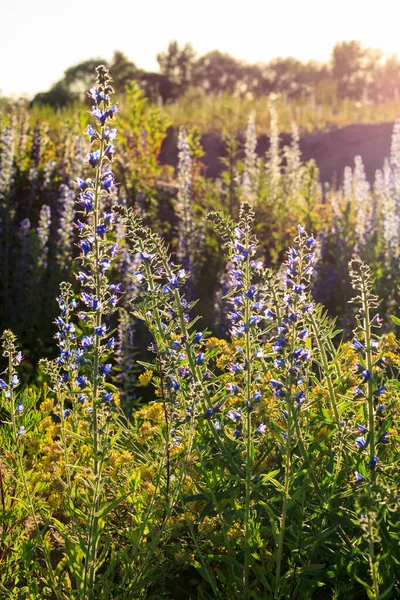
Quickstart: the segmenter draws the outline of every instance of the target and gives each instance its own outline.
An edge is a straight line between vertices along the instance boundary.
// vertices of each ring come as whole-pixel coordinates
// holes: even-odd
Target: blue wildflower
[[[374,392],[375,395],[381,395],[385,393],[387,389],[386,386],[382,386],[382,387],[376,389]]]
[[[241,416],[241,412],[239,408],[239,410],[236,410],[232,409],[228,411],[227,416],[233,421],[235,421],[240,420]]]
[[[96,233],[101,237],[103,238],[107,232],[107,228],[106,224],[99,224],[96,229]]]
[[[105,153],[104,153],[107,158],[111,161],[114,154],[114,147],[112,144],[108,144],[106,148]]]
[[[366,441],[364,437],[362,436],[360,436],[356,438],[355,442],[356,446],[360,449],[363,449],[366,445]]]
[[[371,375],[370,371],[368,369],[364,369],[361,374],[363,378],[363,382],[367,382],[370,379]]]
[[[79,388],[82,389],[86,386],[88,381],[87,377],[83,376],[79,376],[77,377],[76,377],[75,381]]]
[[[111,371],[112,367],[112,364],[108,363],[103,365],[103,364],[98,366],[99,373],[103,376],[104,376],[108,375]]]
[[[102,186],[104,190],[109,191],[115,182],[114,174],[110,171],[105,174],[102,179]]]
[[[88,154],[88,161],[93,168],[96,167],[99,162],[100,158],[100,150],[98,149]]]

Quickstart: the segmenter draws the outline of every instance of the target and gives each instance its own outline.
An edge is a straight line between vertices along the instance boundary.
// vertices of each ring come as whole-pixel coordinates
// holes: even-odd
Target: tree
[[[196,54],[191,44],[188,43],[181,49],[176,41],[171,41],[166,52],[157,54],[157,59],[160,69],[160,74],[166,77],[171,82],[171,95],[167,100],[173,100],[186,92],[190,85],[191,81],[193,64]]]
[[[103,58],[92,58],[77,64],[65,70],[64,75],[63,83],[70,92],[85,96],[88,89],[89,89],[95,84],[95,75],[94,75],[96,67],[101,64],[108,66],[107,61]]]
[[[331,59],[332,71],[333,77],[337,81],[339,97],[347,97],[355,99],[361,99],[373,80],[374,73],[378,66],[383,53],[379,50],[368,48],[363,50],[360,41],[343,41],[334,46]]]
[[[63,79],[52,86],[49,91],[36,94],[32,101],[31,105],[38,104],[46,104],[51,106],[55,108],[61,108],[71,103],[77,99],[77,94],[70,91],[70,90],[65,84]]]
[[[375,70],[373,81],[370,87],[370,92],[373,99],[377,102],[387,99],[398,99],[400,95],[400,62],[396,55],[392,55],[386,59],[386,61]]]
[[[137,68],[135,64],[128,59],[125,54],[120,51],[115,51],[110,66],[110,72],[114,82],[113,84],[117,92],[123,92],[128,82],[131,81],[140,79],[143,72]]]
[[[199,58],[196,62],[193,69],[193,85],[203,88],[207,92],[223,93],[228,92],[232,93],[236,91],[242,76],[243,70],[242,64],[228,54],[215,50]]]

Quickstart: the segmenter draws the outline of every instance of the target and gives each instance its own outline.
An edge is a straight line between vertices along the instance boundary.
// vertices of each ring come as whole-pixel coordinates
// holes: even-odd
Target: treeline
[[[174,40],[166,50],[157,55],[159,72],[148,72],[139,68],[120,51],[116,51],[110,61],[98,57],[84,61],[67,69],[62,79],[52,86],[50,90],[36,95],[32,102],[60,106],[65,106],[83,97],[87,88],[91,85],[94,69],[100,63],[106,64],[110,69],[118,92],[123,92],[127,83],[133,80],[138,82],[145,96],[155,101],[170,103],[183,96],[191,87],[209,95],[227,93],[238,96],[260,97],[274,92],[281,94],[288,100],[306,97],[317,104],[331,103],[335,100],[349,98],[353,100],[377,102],[398,97],[400,90],[400,62],[396,55],[385,58],[380,50],[362,47],[360,41],[344,41],[334,45],[329,62],[323,63],[312,61],[305,63],[293,57],[275,59],[267,63],[248,64],[216,50],[199,57],[190,43],[182,47]]]

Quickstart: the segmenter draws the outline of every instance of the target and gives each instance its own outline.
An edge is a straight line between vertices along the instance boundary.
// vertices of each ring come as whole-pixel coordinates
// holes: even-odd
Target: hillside
[[[340,183],[342,179],[344,169],[347,165],[354,166],[354,156],[361,155],[363,159],[368,180],[373,181],[375,170],[382,167],[385,158],[389,156],[391,139],[394,122],[389,122],[374,124],[355,124],[315,134],[305,134],[300,137],[300,146],[304,161],[314,159],[319,167],[322,181]],[[202,160],[206,167],[207,176],[214,178],[219,176],[222,166],[220,159],[224,154],[224,143],[221,135],[217,133],[209,133],[202,136],[202,144],[205,154]],[[160,161],[165,164],[177,165],[176,136],[176,131],[171,128],[161,150]],[[258,140],[257,151],[260,156],[264,155],[269,146],[269,138],[265,135],[261,135]],[[282,146],[291,142],[288,134],[281,135]]]

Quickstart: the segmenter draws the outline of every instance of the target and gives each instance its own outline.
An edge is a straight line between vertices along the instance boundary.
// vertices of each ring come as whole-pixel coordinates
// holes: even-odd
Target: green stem
[[[363,318],[364,325],[365,345],[366,365],[370,375],[367,383],[368,387],[368,414],[369,430],[370,452],[370,460],[375,456],[375,442],[374,403],[373,390],[372,373],[373,367],[371,343],[371,326],[367,291],[365,287],[364,278],[363,281],[362,295],[364,319]],[[375,483],[376,477],[376,471],[372,466],[372,482]]]
[[[283,506],[282,509],[281,525],[279,537],[278,548],[276,563],[275,594],[277,600],[281,597],[280,586],[280,581],[284,539],[288,505],[291,470],[291,447],[292,443],[291,432],[291,423],[292,413],[291,406],[289,403],[288,410],[288,417],[287,421],[288,425],[286,450],[285,476]]]
[[[327,383],[331,407],[334,413],[336,424],[340,432],[342,428],[340,421],[340,417],[338,409],[334,387],[331,378],[331,371],[325,347],[319,331],[317,325],[314,315],[310,312],[309,318],[312,328],[322,362],[323,366],[323,370]]]
[[[368,513],[368,533],[369,541],[369,561],[373,587],[374,600],[379,600],[380,594],[379,589],[377,564],[375,558],[375,554],[373,538],[373,534],[371,521],[371,517]]]

